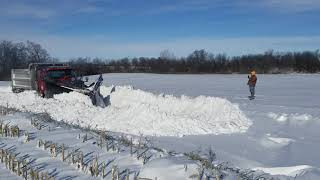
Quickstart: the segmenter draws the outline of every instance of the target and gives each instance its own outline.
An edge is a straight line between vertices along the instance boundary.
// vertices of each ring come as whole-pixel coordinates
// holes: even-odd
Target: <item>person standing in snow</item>
[[[254,99],[255,95],[255,86],[257,81],[256,72],[253,70],[249,76],[248,74],[248,79],[249,79],[247,83],[248,87],[249,85],[249,90],[251,94],[252,95],[248,97],[251,99]]]

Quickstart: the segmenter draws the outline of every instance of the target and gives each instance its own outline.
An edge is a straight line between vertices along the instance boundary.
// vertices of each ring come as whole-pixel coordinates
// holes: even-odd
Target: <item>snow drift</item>
[[[252,169],[255,170],[259,170],[272,175],[283,175],[288,176],[295,177],[299,175],[300,176],[307,173],[309,171],[315,170],[314,171],[318,170],[313,167],[308,165],[299,165],[301,166],[283,167],[277,167],[267,168],[259,167]]]
[[[56,120],[61,121],[61,120],[84,127],[89,126],[100,129],[137,135],[174,136],[209,134],[218,134],[241,133],[246,131],[252,123],[242,112],[237,105],[232,103],[225,99],[213,97],[200,96],[195,98],[191,98],[186,96],[176,97],[169,95],[157,95],[140,90],[136,90],[129,86],[124,86],[120,87],[116,87],[116,91],[111,96],[111,106],[104,109],[92,106],[90,99],[87,96],[74,92],[55,95],[53,99],[44,99],[37,96],[35,92],[29,91],[17,94],[12,93],[3,87],[0,97],[0,105],[8,105],[19,110],[40,113],[46,112]],[[107,95],[112,88],[103,86],[101,89],[102,94]]]

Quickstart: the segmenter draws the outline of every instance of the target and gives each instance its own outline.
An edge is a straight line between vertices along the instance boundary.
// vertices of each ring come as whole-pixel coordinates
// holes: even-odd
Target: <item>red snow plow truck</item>
[[[100,87],[103,80],[101,74],[97,81],[87,86],[81,77],[77,77],[75,72],[69,65],[61,63],[33,63],[29,65],[28,69],[11,69],[12,91],[16,93],[21,92],[25,90],[34,90],[42,97],[48,98],[52,98],[54,94],[59,94],[65,92],[69,92],[74,91],[90,96],[93,104],[99,106],[104,107],[109,104],[109,96],[105,98],[100,94]]]

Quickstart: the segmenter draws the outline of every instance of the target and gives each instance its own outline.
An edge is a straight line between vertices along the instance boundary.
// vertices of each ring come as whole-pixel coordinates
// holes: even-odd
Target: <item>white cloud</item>
[[[114,16],[123,15],[146,14],[159,14],[175,12],[202,11],[216,8],[225,7],[227,11],[239,11],[239,9],[247,10],[248,7],[252,7],[260,9],[267,9],[279,12],[300,12],[320,10],[320,0],[247,0],[237,0],[233,1],[215,0],[176,0],[154,5],[152,3],[148,3],[143,7],[135,7],[123,9],[120,5],[115,8],[111,8],[107,6],[98,6],[94,3],[98,2],[95,0],[80,1],[70,0],[64,2],[56,1],[59,3],[50,3],[53,5],[48,5],[45,3],[36,3],[31,1],[27,3],[17,2],[2,3],[0,7],[0,15],[5,15],[9,17],[29,17],[41,19],[47,19],[56,16],[61,16],[74,13],[103,13],[105,15]],[[115,1],[109,0],[108,3],[117,2]]]
[[[76,57],[91,57],[114,58],[142,56],[157,57],[162,50],[167,49],[173,52],[177,56],[186,56],[196,49],[205,49],[210,52],[217,54],[218,53],[225,53],[229,55],[237,55],[257,53],[262,53],[273,48],[276,51],[292,51],[315,50],[320,48],[320,36],[302,36],[298,37],[294,36],[288,37],[250,37],[228,38],[216,38],[212,37],[202,38],[193,38],[173,39],[169,41],[165,41],[135,42],[121,42],[111,38],[101,37],[67,37],[47,35],[23,34],[16,33],[12,34],[8,33],[2,37],[0,32],[0,39],[6,39],[7,36],[11,38],[6,40],[12,40],[16,42],[30,40],[39,43],[48,50],[51,55],[57,57],[66,59]]]
[[[177,12],[182,12],[197,11],[201,11],[208,10],[210,9],[219,7],[224,5],[227,4],[225,1],[221,0],[175,0],[177,1],[172,1],[169,3],[165,3],[161,5],[153,7],[151,7],[147,9],[143,9],[141,12],[141,13],[146,14],[159,14]]]
[[[242,0],[247,4],[257,5],[261,8],[267,8],[280,12],[291,13],[311,11],[319,10],[320,8],[320,1],[318,0],[256,0],[258,1]]]
[[[99,8],[95,6],[89,5],[91,6],[81,7],[77,10],[76,9],[76,13],[94,13],[103,12],[103,9],[101,8]]]
[[[218,0],[175,0],[177,1],[172,1],[168,4],[164,4],[157,7],[144,10],[146,13],[157,14],[169,12],[174,12],[197,11],[206,10],[210,9],[224,7],[227,11],[232,10],[232,11],[241,12],[241,10],[246,11],[248,7],[250,7],[272,11],[290,13],[302,12],[309,11],[320,10],[320,0],[236,0],[232,1]],[[245,9],[238,9],[243,8]]]
[[[57,1],[58,3],[47,4],[45,3],[27,3],[15,2],[5,3],[1,4],[0,9],[0,13],[3,17],[14,18],[33,18],[42,20],[49,19],[55,17],[63,17],[71,14],[84,13],[88,14],[93,13],[103,12],[104,10],[103,8],[92,5],[86,2],[74,1],[68,0],[70,1],[62,2]]]
[[[11,5],[7,5],[0,7],[0,14],[6,15],[12,17],[12,16],[17,17],[25,17],[25,16],[29,17],[42,19],[46,19],[55,15],[56,15],[56,11],[55,11],[52,9],[47,8],[43,7],[39,7],[34,5],[22,4],[9,4]]]

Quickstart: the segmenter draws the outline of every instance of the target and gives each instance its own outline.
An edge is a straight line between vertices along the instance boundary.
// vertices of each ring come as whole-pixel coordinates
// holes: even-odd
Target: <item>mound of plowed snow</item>
[[[22,93],[16,94],[9,92],[2,92],[0,95],[0,105],[6,106],[7,102],[9,106],[24,111],[39,112],[45,112],[49,114],[58,121],[62,120],[70,123],[77,124],[84,127],[90,126],[95,128],[138,135],[141,134],[146,135],[169,136],[195,135],[204,134],[219,134],[238,133],[245,132],[252,123],[242,112],[237,105],[233,104],[227,100],[221,98],[200,96],[195,98],[185,97],[187,96],[176,97],[168,95],[157,95],[140,90],[135,90],[131,87],[126,86],[124,87],[117,87],[115,92],[111,96],[111,106],[105,108],[95,107],[91,104],[91,100],[87,96],[74,92],[57,95],[52,99],[44,99],[37,96],[35,92],[27,91]],[[101,92],[107,96],[110,91],[110,87],[101,87]]]

